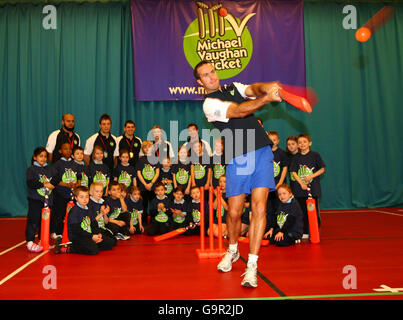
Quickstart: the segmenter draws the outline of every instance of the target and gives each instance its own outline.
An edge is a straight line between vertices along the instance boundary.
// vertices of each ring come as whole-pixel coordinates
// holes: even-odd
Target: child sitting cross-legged
[[[65,252],[93,255],[97,254],[101,250],[111,250],[115,244],[113,239],[103,236],[98,226],[98,223],[89,210],[88,205],[90,197],[88,187],[80,186],[75,188],[73,193],[77,204],[70,210],[68,217],[68,236],[71,244]],[[62,246],[60,237],[58,237],[55,246],[55,253],[60,253]]]

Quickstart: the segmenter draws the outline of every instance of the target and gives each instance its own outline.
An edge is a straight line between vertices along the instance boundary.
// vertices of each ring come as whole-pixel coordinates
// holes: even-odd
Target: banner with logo
[[[292,85],[305,86],[305,58],[303,16],[303,0],[218,1],[163,0],[131,0],[133,46],[135,100],[195,100],[203,98],[203,89],[197,83],[193,75],[193,67],[202,60],[210,61],[215,67],[223,85],[236,81],[246,84],[279,80],[283,83]]]

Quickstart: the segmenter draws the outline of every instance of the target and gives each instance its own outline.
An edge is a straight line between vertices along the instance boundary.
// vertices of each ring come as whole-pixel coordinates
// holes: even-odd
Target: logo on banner
[[[248,64],[251,58],[253,50],[253,43],[251,35],[247,28],[247,24],[256,13],[251,13],[245,16],[242,21],[235,17],[225,8],[220,3],[215,5],[209,6],[202,2],[196,1],[197,9],[197,17],[189,26],[186,31],[184,36],[183,47],[186,58],[193,69],[199,61],[205,60],[210,62],[215,68],[221,80],[233,77],[242,72]]]

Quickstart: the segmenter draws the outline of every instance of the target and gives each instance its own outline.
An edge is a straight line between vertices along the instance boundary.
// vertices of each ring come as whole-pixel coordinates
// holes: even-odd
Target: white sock
[[[248,265],[249,263],[253,263],[257,264],[258,256],[259,255],[249,254],[248,257]]]
[[[233,253],[237,252],[238,250],[238,244],[237,242],[234,244],[229,244],[229,251]]]

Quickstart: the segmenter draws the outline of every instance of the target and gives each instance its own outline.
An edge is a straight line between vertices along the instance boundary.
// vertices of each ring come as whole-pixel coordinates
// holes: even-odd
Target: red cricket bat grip
[[[312,108],[309,102],[303,97],[295,95],[289,92],[288,92],[282,88],[279,88],[278,92],[280,97],[291,105],[305,112],[310,113],[312,112]]]

